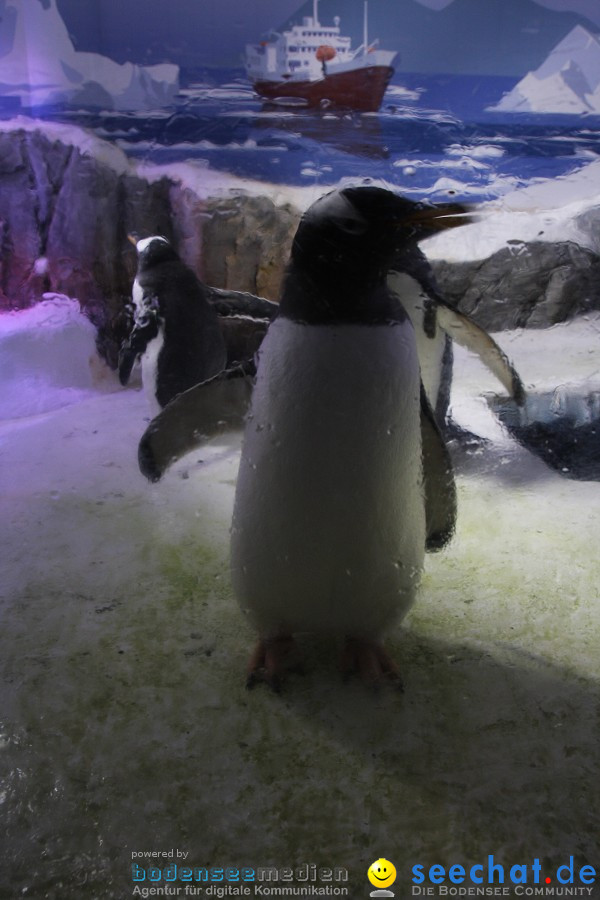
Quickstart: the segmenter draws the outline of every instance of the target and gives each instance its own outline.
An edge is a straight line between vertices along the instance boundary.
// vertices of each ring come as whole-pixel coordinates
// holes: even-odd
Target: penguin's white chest
[[[145,394],[152,414],[156,415],[160,412],[161,408],[156,397],[158,372],[158,358],[164,343],[164,327],[161,325],[157,336],[149,342],[141,359],[142,379]]]
[[[413,600],[423,561],[425,538],[425,516],[422,483],[418,357],[411,323],[389,326],[340,325],[334,326],[303,325],[280,319],[273,323],[261,348],[258,374],[246,430],[236,494],[232,531],[232,576],[238,601],[264,635],[298,631],[321,631],[378,637],[407,611]]]
[[[141,358],[142,382],[144,390],[152,415],[156,415],[160,412],[161,408],[156,398],[156,391],[158,372],[158,358],[164,342],[164,327],[160,324],[158,335],[149,342]],[[136,277],[132,289],[132,300],[138,316],[144,315],[144,297],[142,289]]]

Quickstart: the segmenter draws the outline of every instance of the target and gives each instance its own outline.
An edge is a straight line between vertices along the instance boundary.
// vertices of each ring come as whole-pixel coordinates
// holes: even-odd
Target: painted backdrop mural
[[[369,2],[368,34],[376,46],[397,52],[394,75],[382,101],[379,116],[367,118],[323,109],[321,117],[264,107],[244,73],[245,46],[314,12],[312,0],[299,9],[294,3],[246,4],[176,3],[173,9],[162,3],[92,4],[50,0],[5,2],[0,29],[0,88],[5,116],[21,109],[43,117],[74,120],[117,142],[132,157],[163,163],[192,158],[207,160],[212,167],[248,177],[304,185],[314,181],[325,185],[349,174],[382,177],[416,194],[435,194],[451,182],[457,194],[487,200],[534,178],[564,175],[597,149],[591,121],[600,113],[600,25],[590,5],[565,4],[563,10],[529,0],[514,2],[455,0],[436,9],[415,0],[392,4],[378,0]],[[337,15],[342,34],[350,36],[354,50],[363,38],[363,2],[323,0],[317,5],[320,24],[332,26]],[[139,117],[140,111],[155,111],[153,116]]]

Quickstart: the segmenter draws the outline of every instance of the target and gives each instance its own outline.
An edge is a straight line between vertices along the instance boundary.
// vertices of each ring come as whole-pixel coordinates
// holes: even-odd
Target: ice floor
[[[411,897],[411,866],[485,862],[489,853],[506,866],[540,859],[545,873],[570,860],[600,866],[600,694],[598,648],[600,637],[598,530],[600,522],[600,484],[563,478],[509,439],[490,414],[482,394],[497,387],[478,362],[457,349],[452,405],[457,422],[489,438],[487,445],[454,446],[459,490],[458,534],[445,552],[429,556],[418,603],[388,643],[403,670],[406,692],[373,694],[356,683],[342,684],[326,646],[307,644],[308,674],[291,678],[283,694],[244,689],[242,676],[254,637],[230,595],[226,546],[241,436],[189,455],[153,487],[137,471],[136,446],[148,416],[143,393],[105,382],[101,390],[82,389],[62,407],[0,424],[2,531],[2,819],[1,896],[71,900],[130,897],[132,852],[178,850],[194,866],[346,866],[350,898],[368,897],[367,867],[380,856],[397,866],[396,898]],[[501,336],[528,386],[544,387],[591,378],[600,368],[599,317],[554,329]]]

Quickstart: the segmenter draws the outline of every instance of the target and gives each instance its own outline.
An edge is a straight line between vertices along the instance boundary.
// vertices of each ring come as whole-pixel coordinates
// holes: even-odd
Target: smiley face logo
[[[396,870],[393,864],[384,858],[380,858],[371,864],[368,870],[368,878],[372,885],[378,888],[385,888],[393,884],[396,878]]]

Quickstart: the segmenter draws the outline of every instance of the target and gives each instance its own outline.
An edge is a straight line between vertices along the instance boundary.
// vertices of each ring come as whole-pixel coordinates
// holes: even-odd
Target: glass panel
[[[595,891],[598,850],[598,528],[600,516],[600,11],[594,0],[245,0],[94,0],[0,0],[0,407],[2,694],[0,737],[5,844],[0,882],[9,897],[210,896],[512,896]]]

